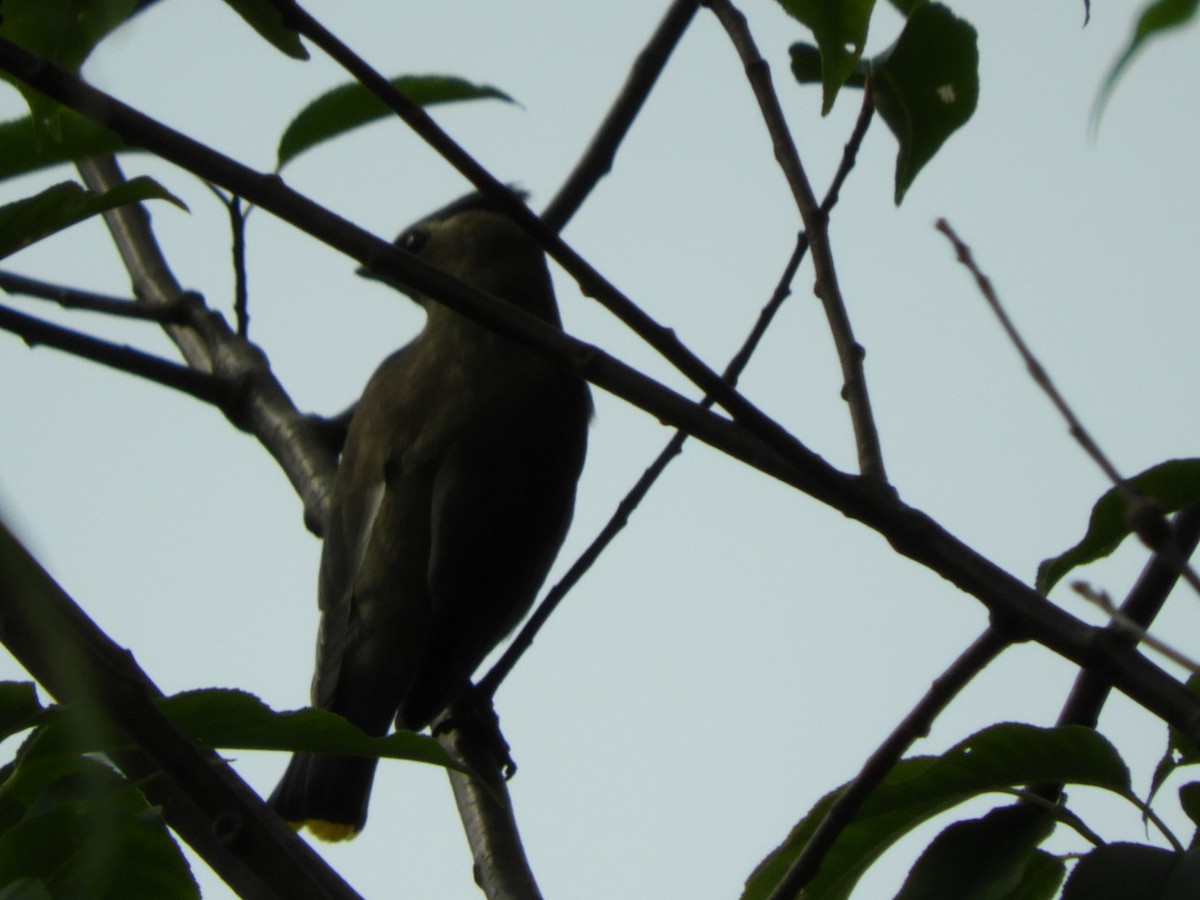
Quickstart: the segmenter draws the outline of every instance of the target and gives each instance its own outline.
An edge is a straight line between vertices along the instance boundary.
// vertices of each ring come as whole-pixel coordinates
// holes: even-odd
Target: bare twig
[[[177,390],[225,410],[233,399],[233,394],[226,383],[208,374],[165,360],[130,347],[118,345],[28,316],[0,306],[0,329],[16,334],[30,346],[46,345]]]
[[[115,297],[50,283],[9,272],[0,272],[0,288],[10,294],[27,296],[55,302],[63,308],[96,312],[117,317],[138,319],[165,324],[177,324],[182,320],[183,312],[176,306],[147,307],[131,299]]]
[[[672,52],[693,18],[697,8],[697,0],[674,0],[647,44],[635,61],[626,82],[589,146],[573,170],[542,214],[541,219],[552,230],[561,231],[599,180],[611,170],[617,150],[665,66]]]
[[[871,756],[855,778],[845,787],[786,874],[767,900],[789,900],[800,895],[800,890],[815,877],[823,860],[864,802],[916,739],[926,736],[936,718],[965,686],[1010,644],[1010,638],[993,625],[986,630],[934,683],[922,699]]]
[[[233,306],[238,337],[247,339],[249,322],[248,303],[248,280],[245,262],[245,225],[249,210],[243,210],[240,198],[235,195],[228,195],[215,185],[206,182],[208,188],[225,208],[230,221],[231,243],[231,256],[235,279]]]
[[[793,141],[771,82],[769,66],[758,50],[743,15],[727,0],[703,0],[703,5],[710,8],[726,31],[743,64],[773,144],[775,156],[791,189],[810,241],[816,278],[815,293],[823,304],[843,374],[843,397],[847,402],[855,435],[860,471],[865,478],[881,483],[887,480],[877,429],[873,417],[863,366],[865,348],[855,339],[839,284],[828,238],[826,219],[817,201]],[[872,104],[869,86],[864,95],[864,107]]]
[[[1127,505],[1126,516],[1130,526],[1146,545],[1179,567],[1180,574],[1200,593],[1200,578],[1173,546],[1173,536],[1164,516],[1157,505],[1140,494],[1118,471],[1083,425],[1011,321],[989,279],[978,266],[968,245],[960,238],[946,219],[940,218],[935,227],[944,234],[954,247],[958,261],[971,273],[979,290],[1020,355],[1032,379],[1048,397],[1067,423],[1071,435],[1100,468],[1125,498]]]
[[[1077,580],[1071,583],[1072,589],[1080,596],[1092,603],[1109,615],[1111,620],[1110,626],[1133,637],[1137,641],[1144,643],[1177,664],[1194,673],[1200,672],[1200,664],[1169,644],[1157,638],[1141,625],[1126,615],[1114,604],[1110,595],[1105,591],[1095,589],[1085,581]]]

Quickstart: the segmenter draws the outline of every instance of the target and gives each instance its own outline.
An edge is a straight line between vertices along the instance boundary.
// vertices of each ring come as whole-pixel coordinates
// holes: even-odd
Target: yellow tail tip
[[[339,823],[317,819],[309,819],[304,824],[317,839],[328,842],[337,842],[349,840],[357,836],[359,832],[355,826],[345,823]]]

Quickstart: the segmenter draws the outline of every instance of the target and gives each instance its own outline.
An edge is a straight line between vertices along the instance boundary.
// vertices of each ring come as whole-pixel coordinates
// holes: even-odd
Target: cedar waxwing
[[[335,482],[319,571],[320,625],[312,690],[312,705],[341,714],[368,734],[385,735],[391,726],[420,731],[457,698],[482,659],[526,614],[565,536],[584,459],[591,404],[587,384],[573,372],[432,301],[413,296],[427,311],[427,324],[416,339],[382,363],[369,382],[352,416]],[[445,272],[559,327],[560,322],[544,254],[518,226],[472,194],[402,233],[395,243]],[[364,827],[377,759],[297,753],[268,801],[287,822],[303,825],[325,841],[351,838]]]

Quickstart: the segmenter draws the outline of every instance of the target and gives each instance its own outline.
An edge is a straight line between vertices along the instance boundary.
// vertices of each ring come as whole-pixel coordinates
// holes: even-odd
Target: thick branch
[[[231,332],[221,315],[210,311],[199,296],[182,292],[158,246],[144,208],[137,203],[106,212],[105,220],[130,274],[139,300],[151,307],[184,311],[182,322],[166,328],[192,366],[212,375],[221,383],[225,398],[220,407],[236,426],[255,435],[281,467],[303,502],[305,523],[314,534],[321,535],[336,466],[337,448],[326,439],[320,420],[301,414],[271,371],[268,360],[257,346]],[[78,166],[90,189],[106,191],[125,180],[114,158],[109,157],[82,161]]]
[[[78,703],[99,712],[108,723],[126,733],[141,751],[113,754],[129,778],[137,780],[151,802],[162,805],[165,819],[240,896],[257,900],[291,900],[298,897],[346,900],[359,896],[316,856],[215,753],[199,749],[162,716],[154,702],[163,695],[136,664],[131,654],[113,643],[59,587],[2,525],[0,525],[0,639],[17,660],[62,703]]]

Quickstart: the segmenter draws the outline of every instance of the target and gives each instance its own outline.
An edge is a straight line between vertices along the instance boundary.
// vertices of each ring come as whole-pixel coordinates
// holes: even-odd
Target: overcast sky
[[[891,203],[895,140],[876,121],[833,219],[833,245],[850,314],[862,343],[888,470],[900,494],[1017,576],[1031,581],[1039,561],[1075,543],[1105,482],[1039,393],[932,222],[946,215],[972,247],[1040,358],[1123,473],[1196,452],[1200,325],[1196,302],[1200,139],[1194,31],[1153,43],[1116,90],[1096,140],[1087,133],[1092,100],[1132,25],[1130,5],[1096,4],[1086,29],[1079,0],[952,3],[979,31],[982,88],[977,115],[920,175],[901,208]],[[727,898],[819,797],[848,778],[953,658],[987,625],[983,607],[828,508],[704,447],[689,445],[613,547],[563,606],[498,695],[498,709],[520,770],[510,788],[533,867],[549,898]],[[169,692],[207,686],[242,687],[279,709],[306,703],[316,622],[315,579],[320,544],[304,529],[298,501],[266,452],[213,411],[172,392],[0,334],[0,513],[63,586]],[[573,246],[716,369],[734,352],[779,278],[799,223],[737,59],[712,15],[700,12],[607,177],[565,233]],[[502,88],[521,104],[478,103],[434,110],[435,118],[500,178],[520,182],[544,205],[574,163],[667,3],[621,0],[600,4],[450,0],[437,4],[310,2],[310,10],[387,74],[451,73]],[[275,53],[217,0],[168,0],[104,43],[84,70],[91,82],[250,165],[269,170],[280,130],[308,100],[345,77],[318,53],[302,64]],[[248,229],[252,332],[300,408],[330,414],[352,403],[376,363],[420,328],[419,310],[384,287],[354,278],[354,264],[257,211]],[[366,896],[476,898],[469,856],[444,774],[421,765],[383,764],[364,835],[321,852]],[[289,184],[385,237],[465,191],[466,183],[399,123],[386,122],[309,153],[284,172]],[[741,384],[747,395],[835,465],[854,466],[853,443],[830,339],[805,265],[789,303]],[[1075,670],[1036,645],[1010,650],[955,702],[917,752],[939,752],[992,721],[1054,722]],[[670,433],[650,417],[599,391],[575,524],[554,572],[561,572],[592,537]],[[153,219],[178,280],[227,310],[232,286],[225,213],[195,178],[144,157],[126,158],[127,172],[153,174],[191,206],[191,215],[158,203]],[[824,191],[859,108],[851,90],[821,119],[819,89],[790,82],[786,47],[808,36],[770,0],[742,0],[814,183]],[[5,260],[11,270],[123,295],[129,284],[100,225],[93,221]],[[556,272],[566,328],[676,387],[685,385],[636,338]],[[1128,702],[1115,699],[1102,720],[1144,790],[1166,730]],[[13,306],[169,356],[172,347],[151,328],[11,300]],[[1105,839],[1143,840],[1137,810],[1073,791],[1080,810]],[[939,824],[883,858],[856,897],[888,897]],[[1194,654],[1200,617],[1193,597],[1177,596],[1157,630]],[[1098,586],[1123,595],[1145,558],[1134,546],[1085,573]],[[265,794],[284,767],[282,755],[241,753],[237,770]],[[873,24],[869,54],[893,42],[900,19],[882,9]],[[52,180],[45,174],[2,186],[0,202],[31,194]],[[1090,621],[1099,617],[1062,587],[1051,599]],[[198,872],[208,898],[229,893],[209,872]],[[0,111],[21,115],[19,95],[7,90]],[[1054,850],[1083,850],[1080,840],[1058,834]],[[25,677],[6,657],[0,677]],[[1162,810],[1179,825],[1168,788]]]

